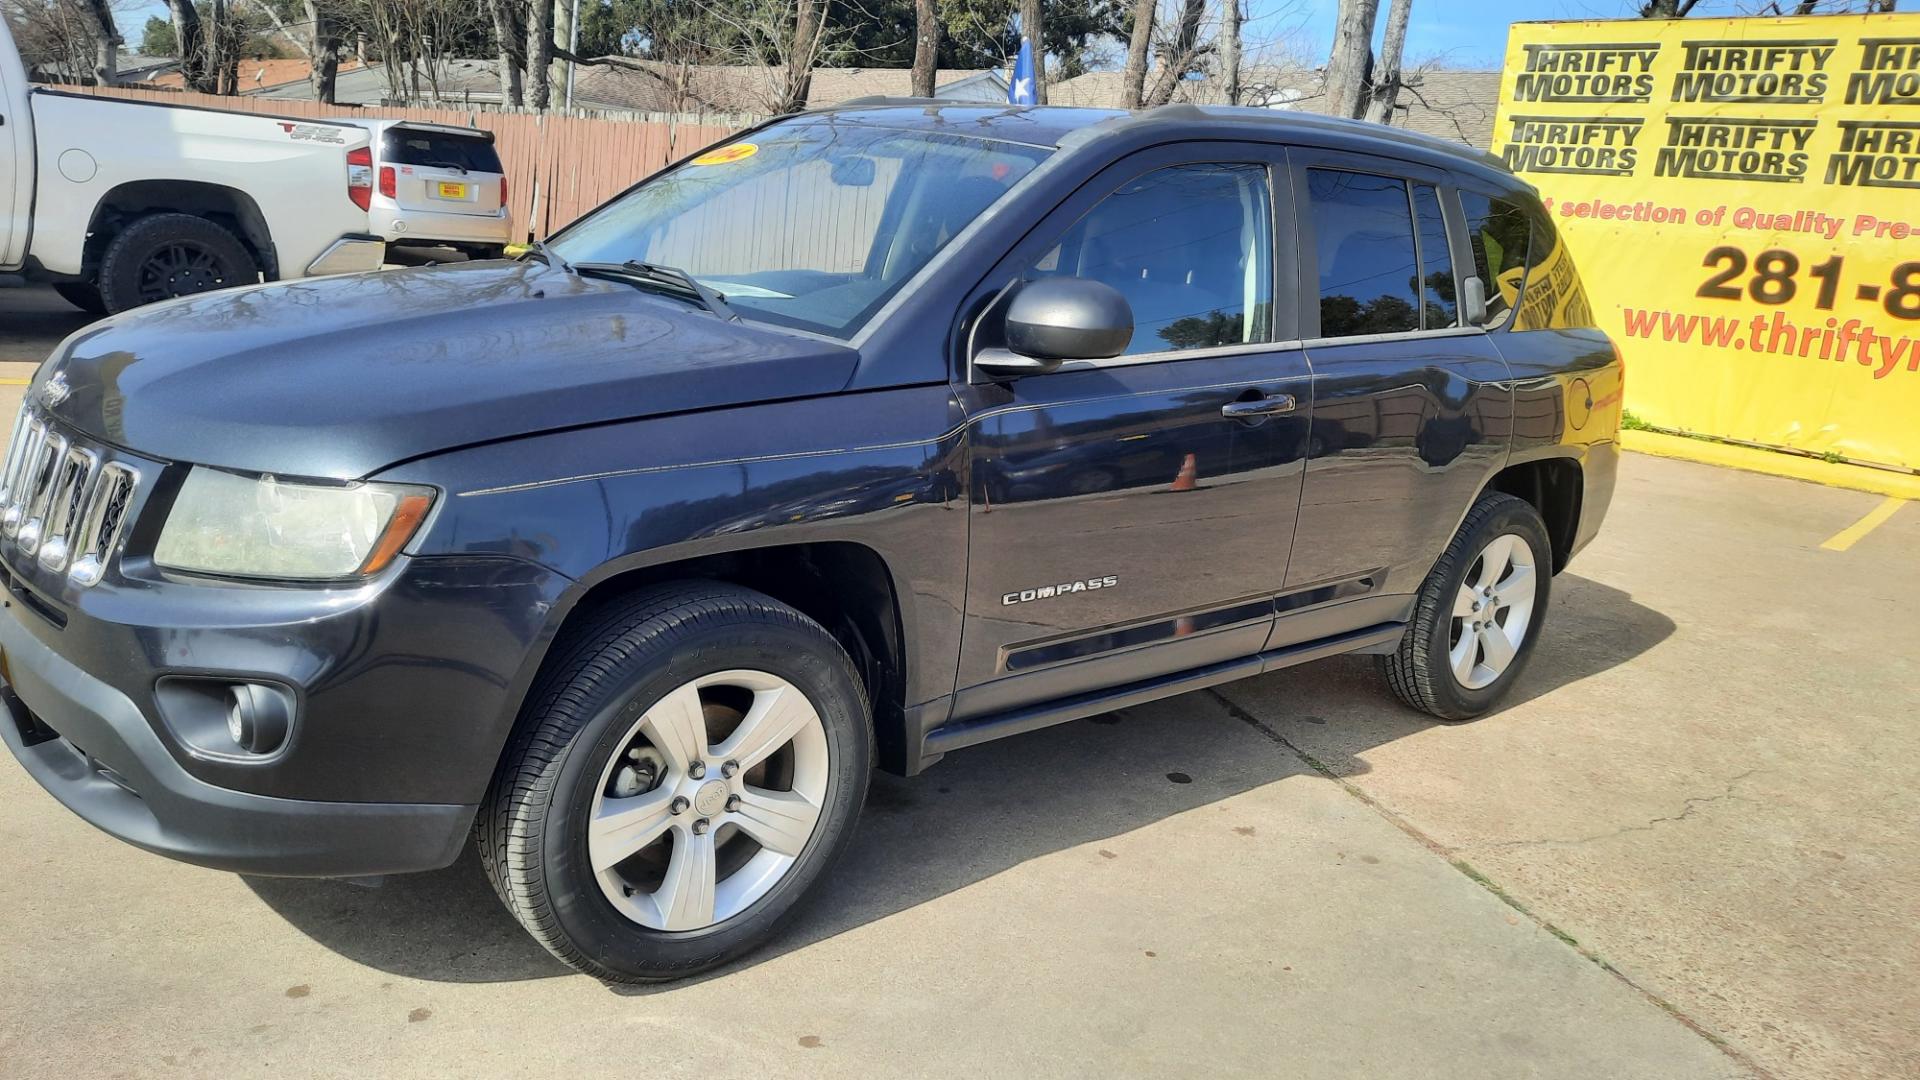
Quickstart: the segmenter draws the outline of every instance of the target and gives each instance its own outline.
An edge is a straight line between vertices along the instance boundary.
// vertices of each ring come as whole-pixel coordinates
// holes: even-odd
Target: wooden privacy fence
[[[663,117],[628,120],[412,106],[351,108],[302,100],[210,95],[119,87],[60,87],[67,91],[294,119],[408,119],[492,131],[507,176],[515,239],[545,237],[635,182],[679,158],[754,122],[744,117]]]

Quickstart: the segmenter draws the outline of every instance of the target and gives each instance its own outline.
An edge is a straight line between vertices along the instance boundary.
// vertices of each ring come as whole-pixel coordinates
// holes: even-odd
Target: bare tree
[[[1219,40],[1220,64],[1225,102],[1230,105],[1241,105],[1241,64],[1243,16],[1240,5],[1242,0],[1224,0]]]
[[[1133,21],[1124,71],[1121,107],[1126,108],[1141,108],[1144,102],[1145,84],[1158,0],[1134,0]]]
[[[1350,118],[1361,118],[1366,100],[1371,53],[1371,43],[1378,10],[1378,0],[1340,0],[1338,19],[1325,77],[1326,112],[1331,115]]]
[[[1699,0],[1648,0],[1640,6],[1641,17],[1655,19],[1672,19],[1685,17]]]
[[[117,51],[123,40],[117,28],[108,0],[88,0],[88,9],[95,23],[95,51],[92,74],[96,85],[106,86],[116,83],[118,62]]]
[[[811,72],[818,58],[822,35],[821,26],[822,0],[795,0],[790,51],[786,58],[786,77],[783,97],[777,104],[776,113],[798,112],[805,108],[811,88]]]
[[[1019,7],[1022,37],[1030,45],[1033,62],[1035,104],[1046,105],[1048,101],[1045,56],[1044,27],[1041,0],[1020,0]]]
[[[1156,107],[1167,104],[1188,73],[1197,69],[1202,57],[1209,47],[1202,44],[1200,38],[1201,25],[1206,11],[1206,0],[1182,0],[1179,17],[1169,38],[1160,44],[1161,70],[1153,88],[1142,103],[1143,107]]]
[[[312,63],[309,79],[316,101],[334,105],[337,94],[337,78],[341,45],[341,36],[333,11],[319,0],[304,0],[304,12],[309,25],[309,33],[313,44],[309,53]]]
[[[1390,123],[1402,89],[1402,59],[1412,0],[1391,0],[1380,56],[1374,64],[1364,119],[1379,123]]]
[[[488,8],[495,34],[498,51],[499,78],[502,104],[520,108],[524,103],[522,80],[523,57],[522,48],[524,37],[519,17],[520,5],[513,0],[488,0]]]
[[[935,0],[915,0],[915,49],[911,77],[912,85],[911,92],[914,97],[930,98],[935,95],[937,56],[941,35],[941,28]]]
[[[526,75],[526,105],[537,111],[547,111],[551,102],[551,70],[554,45],[554,5],[546,0],[536,0],[532,5],[527,31],[527,45],[524,58]]]

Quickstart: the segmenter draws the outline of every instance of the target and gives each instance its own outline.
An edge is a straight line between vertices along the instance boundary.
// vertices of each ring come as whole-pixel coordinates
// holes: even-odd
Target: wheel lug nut
[[[696,835],[705,835],[709,830],[710,824],[708,819],[701,818],[694,821],[692,825],[692,832]]]
[[[690,802],[685,796],[676,796],[669,805],[670,813],[674,815],[679,815],[685,812],[690,806]]]
[[[729,796],[725,804],[725,810],[728,812],[735,812],[739,809],[742,800],[738,794]]]
[[[728,760],[722,764],[722,777],[731,778],[739,772],[739,763],[734,760]]]
[[[704,777],[707,772],[705,762],[695,761],[689,767],[688,771],[691,778],[696,779],[700,779]]]

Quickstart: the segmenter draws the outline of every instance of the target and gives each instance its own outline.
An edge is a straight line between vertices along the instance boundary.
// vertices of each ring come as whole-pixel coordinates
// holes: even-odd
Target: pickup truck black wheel
[[[1478,500],[1421,587],[1413,619],[1396,652],[1379,658],[1381,669],[1397,696],[1407,704],[1446,721],[1468,720],[1489,710],[1520,676],[1544,624],[1551,586],[1551,549],[1543,520],[1531,504],[1507,494],[1490,493]]]
[[[109,242],[102,257],[99,277],[100,291],[108,312],[116,313],[157,301],[258,282],[260,268],[249,250],[230,231],[208,219],[184,213],[159,213],[140,218],[127,225]]]
[[[79,281],[64,281],[53,283],[52,287],[55,293],[75,307],[85,312],[96,315],[104,315],[108,313],[106,306],[97,286],[91,282]]]
[[[855,668],[837,641],[814,620],[762,594],[726,583],[688,583],[643,591],[606,611],[565,642],[536,689],[476,823],[476,844],[496,891],[525,928],[560,960],[609,982],[650,982],[682,977],[716,966],[767,938],[844,850],[864,799],[873,751],[869,708]]]

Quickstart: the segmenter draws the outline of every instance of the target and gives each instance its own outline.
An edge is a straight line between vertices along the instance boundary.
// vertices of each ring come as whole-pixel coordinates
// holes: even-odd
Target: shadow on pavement
[[[0,289],[0,362],[41,363],[68,334],[94,321],[95,317],[79,310],[58,296],[46,285]]]
[[[770,945],[706,979],[789,952],[943,896],[1035,858],[1118,835],[1291,776],[1316,775],[1285,747],[1242,721],[1216,697],[1204,691],[958,752],[915,779],[875,773],[855,843],[822,890]],[[480,982],[529,979],[570,973],[523,933],[496,898],[471,852],[447,870],[394,877],[376,889],[332,881],[248,878],[247,885],[271,908],[320,944],[354,961],[400,975],[437,981]],[[1608,669],[1648,650],[1671,634],[1675,624],[1622,592],[1572,575],[1558,577],[1550,622],[1514,702],[1531,700]],[[1268,675],[1247,684],[1266,698],[1296,685],[1324,697],[1332,680],[1351,701],[1342,722],[1347,760],[1327,763],[1341,773],[1365,772],[1360,752],[1434,726],[1398,704],[1373,675],[1371,658],[1350,656]],[[649,993],[649,988],[615,987],[618,992]]]

